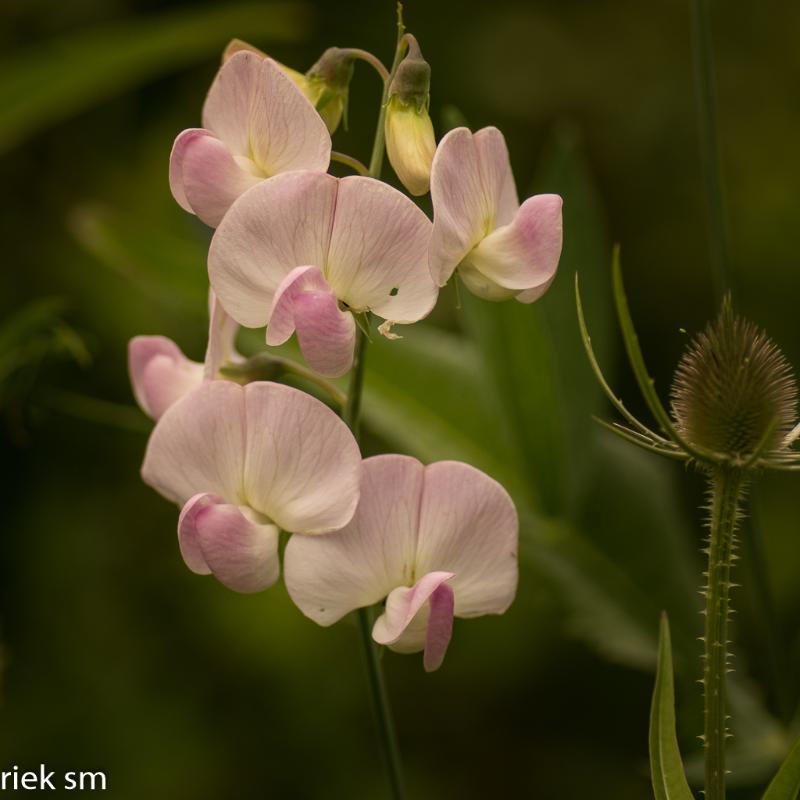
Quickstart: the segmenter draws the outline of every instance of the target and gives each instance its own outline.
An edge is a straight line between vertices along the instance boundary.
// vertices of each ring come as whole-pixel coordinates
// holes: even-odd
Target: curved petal
[[[173,341],[163,336],[137,336],[130,341],[128,347],[129,370],[133,389],[137,402],[144,412],[153,419],[159,419],[170,406],[202,382],[203,366],[188,359]]]
[[[441,140],[433,160],[431,176],[431,194],[434,212],[434,223],[430,245],[429,264],[433,278],[441,287],[445,284],[461,261],[496,225],[509,223],[518,205],[507,149],[502,134],[495,128],[485,128],[473,135],[467,128],[458,128],[451,131]]]
[[[244,195],[228,212],[212,238],[208,261],[210,282],[216,294],[229,314],[238,322],[247,327],[260,327],[267,324],[275,293],[283,280],[292,270],[301,265],[323,266],[326,259],[337,193],[337,178],[322,173],[295,172],[283,174],[262,182]]]
[[[434,306],[438,291],[431,278],[427,263],[427,252],[432,225],[423,212],[406,196],[381,181],[361,176],[350,176],[340,180],[333,227],[325,274],[337,297],[357,312],[370,309],[383,318],[395,323],[412,323],[426,316]]]
[[[203,125],[224,141],[233,154],[252,159],[264,176],[272,176],[285,171],[303,169],[325,171],[329,166],[331,141],[327,128],[317,112],[298,87],[273,60],[248,50],[238,50],[220,68],[208,95],[203,110]]]
[[[180,145],[180,166],[175,166],[174,173],[180,172],[181,189],[188,209],[211,227],[217,226],[235,200],[250,188],[263,180],[262,176],[253,173],[251,164],[245,159],[236,160],[224,142],[206,131],[191,131],[193,135]],[[179,200],[179,194],[173,188],[173,195]]]
[[[551,285],[556,276],[554,274],[550,280],[538,287],[523,291],[517,294],[514,299],[524,304],[529,304],[537,300],[544,295]]]
[[[180,513],[178,523],[178,538],[180,551],[186,565],[194,573],[200,575],[208,575],[212,572],[207,563],[196,534],[196,517],[201,510],[212,504],[221,504],[225,501],[216,495],[207,493],[199,493],[190,498],[184,505]]]
[[[473,294],[485,300],[496,302],[503,301],[516,297],[519,293],[515,290],[504,288],[486,276],[472,265],[470,253],[460,264],[458,270],[458,275],[467,289]]]
[[[192,141],[200,137],[208,135],[207,130],[195,128],[182,131],[175,139],[170,155],[169,166],[169,182],[172,195],[178,204],[187,212],[194,213],[185,194],[183,183],[183,162],[186,149]]]
[[[204,364],[204,379],[209,380],[217,378],[221,368],[226,362],[241,359],[234,346],[236,336],[240,326],[225,311],[212,290],[209,290],[209,335]]]
[[[244,388],[229,381],[209,381],[203,383],[168,409],[158,422],[149,440],[142,469],[143,480],[165,497],[182,505],[196,494],[211,493],[237,505],[242,504],[244,448]]]
[[[442,583],[432,594],[429,601],[430,611],[426,637],[424,657],[424,667],[427,672],[435,671],[442,663],[452,636],[454,609],[454,590],[446,583]]]
[[[237,592],[248,593],[262,591],[278,581],[280,570],[278,554],[279,532],[275,525],[260,523],[254,519],[248,509],[226,504],[206,504],[192,515],[196,540],[211,572],[223,585]]]
[[[353,518],[347,526],[335,534],[319,537],[292,536],[287,546],[284,558],[285,583],[292,599],[304,614],[321,625],[331,625],[354,609],[371,605],[386,597],[394,588],[412,583],[419,510],[422,492],[424,468],[416,459],[397,455],[382,455],[364,460],[360,502]]]
[[[514,503],[501,485],[475,468],[459,462],[445,461],[427,466],[421,508],[417,560],[417,572],[444,570],[455,574],[450,583],[455,595],[455,616],[470,617],[490,613],[503,613],[513,600],[516,590],[518,570],[517,561],[518,520]]]
[[[480,243],[469,255],[470,263],[486,277],[503,287],[514,290],[525,290],[537,288],[550,282],[555,274],[562,249],[562,201],[560,196],[551,194],[531,197],[524,202],[510,224],[498,228],[485,238]]]
[[[494,228],[510,223],[519,208],[519,202],[507,147],[503,134],[496,127],[488,126],[476,132],[473,136],[473,142],[478,154],[487,213],[492,214]]]
[[[361,473],[361,457],[357,443],[344,422],[324,404],[304,392],[280,384],[257,382],[244,387],[247,435],[243,483],[246,504],[272,520],[283,529],[295,533],[318,534],[340,529],[351,520],[358,502]]]
[[[205,100],[202,112],[202,124],[224,142],[233,154],[249,157],[252,109],[260,88],[262,55],[248,50],[241,50],[236,52],[222,64],[213,81]]]
[[[321,272],[316,266],[296,267],[284,280],[278,288],[273,301],[266,340],[268,345],[279,345],[284,343],[296,329],[301,350],[309,366],[324,376],[337,377],[346,373],[352,367],[355,341],[355,324],[352,314],[339,309],[338,302]]]
[[[399,652],[415,652],[425,648],[426,652],[425,662],[426,668],[435,669],[441,664],[452,632],[453,606],[453,591],[451,587],[443,588],[443,584],[453,578],[453,572],[436,571],[425,574],[413,587],[397,587],[388,595],[384,612],[374,623],[372,634],[374,640],[380,644],[391,646]]]

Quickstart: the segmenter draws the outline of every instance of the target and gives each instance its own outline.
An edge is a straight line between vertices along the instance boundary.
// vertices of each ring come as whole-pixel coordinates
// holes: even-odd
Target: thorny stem
[[[739,516],[739,507],[744,489],[744,477],[741,471],[722,466],[711,475],[711,496],[706,597],[703,676],[704,702],[705,800],[725,800],[726,769],[725,764],[725,746],[729,736],[726,694],[727,673],[730,669],[728,646],[728,625],[730,614],[731,567],[735,558],[736,540],[736,527]]]
[[[401,758],[388,695],[381,666],[379,647],[372,638],[373,613],[371,608],[360,608],[358,612],[358,624],[368,675],[371,692],[393,799],[400,800],[404,797]],[[342,413],[342,418],[358,440],[365,360],[369,340],[364,330],[359,325],[356,330],[356,339],[354,357],[347,397]],[[384,124],[389,87],[405,48],[401,8],[398,3],[398,39],[391,74],[384,80],[384,88],[368,175],[379,179],[385,151]]]

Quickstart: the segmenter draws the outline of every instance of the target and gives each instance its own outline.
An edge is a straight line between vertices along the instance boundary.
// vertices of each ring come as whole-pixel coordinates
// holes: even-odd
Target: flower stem
[[[393,800],[400,800],[404,797],[401,758],[389,700],[382,671],[379,648],[372,638],[373,615],[371,608],[360,608],[357,613],[360,637],[363,645],[363,650],[376,719],[381,735],[382,748]]]
[[[373,616],[371,607],[358,609],[358,623],[371,693],[393,800],[400,800],[404,797],[401,758],[388,695],[385,685],[380,658],[379,648],[372,637]],[[365,361],[369,339],[361,326],[357,326],[353,366],[351,372],[346,402],[342,411],[342,418],[358,441],[359,438],[360,413],[363,388]],[[390,83],[405,50],[404,31],[400,6],[398,3],[398,37],[391,73],[386,77],[368,174],[374,178],[380,178],[385,149],[384,123]]]
[[[336,151],[331,151],[331,160],[340,163],[349,167],[359,174],[364,176],[368,175],[368,169],[362,162],[355,158],[344,153]]]
[[[359,630],[373,703],[374,710],[381,739],[382,749],[392,793],[393,800],[403,800],[403,788],[401,759],[388,696],[383,676],[378,645],[372,639],[372,612],[370,608],[360,608],[357,613]],[[342,411],[342,418],[358,440],[364,370],[368,341],[367,334],[357,326],[354,359],[346,402]]]
[[[386,111],[391,83],[393,78],[407,48],[408,44],[405,38],[405,29],[402,19],[402,5],[398,3],[397,41],[394,59],[390,73],[384,82],[384,86],[376,129],[372,153],[369,165],[369,176],[376,178],[380,177],[384,157],[385,145],[385,134],[384,130]]]
[[[736,528],[744,485],[743,473],[729,467],[719,467],[711,477],[711,508],[706,597],[703,682],[704,696],[705,800],[724,800],[726,775],[725,750],[728,736],[727,723],[726,681],[729,669],[728,626],[730,611],[730,576],[736,543]]]

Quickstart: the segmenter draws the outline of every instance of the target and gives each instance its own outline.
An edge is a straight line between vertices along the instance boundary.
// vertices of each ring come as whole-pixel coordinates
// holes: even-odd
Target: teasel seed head
[[[791,366],[781,351],[765,333],[752,323],[735,314],[730,297],[726,295],[719,316],[697,335],[682,357],[676,370],[671,393],[672,410],[678,431],[689,442],[733,460],[739,459],[753,452],[772,428],[766,451],[778,451],[797,418],[797,387]]]

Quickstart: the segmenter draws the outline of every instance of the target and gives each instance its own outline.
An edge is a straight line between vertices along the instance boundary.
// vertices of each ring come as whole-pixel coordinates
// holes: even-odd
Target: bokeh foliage
[[[9,0],[0,12],[0,174],[3,180],[4,290],[0,299],[0,382],[5,470],[0,578],[2,649],[0,765],[49,763],[50,768],[107,770],[114,797],[380,797],[383,786],[354,630],[346,623],[326,631],[301,618],[280,586],[256,597],[239,597],[184,570],[174,543],[175,510],[140,483],[137,473],[150,423],[133,406],[126,375],[125,344],[136,333],[164,333],[197,359],[204,351],[207,229],[176,207],[167,188],[166,162],[174,133],[198,122],[200,104],[227,38],[244,37],[295,67],[305,68],[330,44],[362,46],[387,58],[393,39],[393,3],[199,3]],[[700,552],[699,480],[615,441],[592,423],[591,414],[608,414],[580,348],[571,279],[577,269],[596,352],[621,394],[634,397],[610,311],[610,243],[621,240],[631,303],[661,393],[687,337],[713,313],[694,122],[688,16],[681,4],[620,2],[407,2],[406,19],[433,67],[432,111],[439,133],[459,115],[475,127],[496,123],[507,135],[520,190],[564,195],[566,243],[558,280],[534,307],[484,304],[446,289],[434,315],[395,342],[375,341],[369,356],[364,410],[368,450],[467,460],[501,480],[515,496],[522,517],[521,593],[505,617],[459,623],[443,670],[426,677],[417,659],[386,655],[386,667],[414,797],[647,797],[647,715],[661,609],[671,616],[682,752],[697,756]],[[797,217],[799,109],[792,103],[800,66],[794,38],[800,11],[784,6],[734,11],[714,7],[723,151],[741,309],[768,329],[795,363],[800,363],[800,322],[794,312],[797,255],[788,233]],[[754,497],[757,548],[770,592],[756,592],[756,576],[741,570],[732,764],[736,797],[751,798],[789,746],[800,658],[796,488],[792,477],[768,477]],[[349,130],[337,133],[336,148],[366,157],[377,112],[375,77],[361,69],[354,79]],[[252,352],[260,338],[245,333],[239,345]]]

